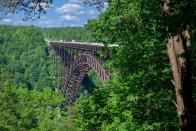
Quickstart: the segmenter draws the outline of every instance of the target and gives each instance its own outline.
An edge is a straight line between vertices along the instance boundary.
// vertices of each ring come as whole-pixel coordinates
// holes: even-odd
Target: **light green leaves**
[[[59,125],[63,125],[63,121],[65,120],[66,114],[66,113],[61,111],[60,106],[62,103],[64,99],[59,92],[52,92],[51,89],[46,88],[41,92],[34,90],[28,90],[25,88],[21,88],[23,87],[18,88],[9,84],[7,84],[0,88],[0,113],[1,117],[0,122],[0,129],[3,130],[33,130],[31,131],[38,130],[42,131],[45,130],[52,130],[50,131],[56,130],[60,130],[61,127]]]

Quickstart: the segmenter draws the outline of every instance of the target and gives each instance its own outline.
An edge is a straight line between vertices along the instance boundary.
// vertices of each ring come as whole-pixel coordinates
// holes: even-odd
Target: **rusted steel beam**
[[[105,46],[103,45],[95,44],[79,43],[73,42],[75,43],[69,42],[59,42],[54,41],[50,42],[50,44],[57,55],[59,55],[64,64],[67,68],[66,72],[64,72],[64,79],[63,86],[61,89],[62,93],[68,100],[68,104],[70,105],[74,104],[81,84],[85,76],[90,69],[93,69],[102,80],[105,80],[109,78],[109,75],[108,75],[106,70],[102,67],[103,61],[99,58],[97,56],[101,50]],[[58,64],[57,62],[56,60],[56,64]],[[60,69],[61,71],[64,69]]]
[[[82,50],[87,50],[93,52],[97,52],[101,50],[104,46],[102,45],[90,45],[84,44],[74,43],[70,43],[56,42],[50,42],[50,45],[54,47],[57,46],[68,48],[70,48]]]

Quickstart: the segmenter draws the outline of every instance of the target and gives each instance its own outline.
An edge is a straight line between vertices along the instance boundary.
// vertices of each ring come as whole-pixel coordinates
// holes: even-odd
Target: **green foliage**
[[[131,1],[127,0],[123,1],[108,1],[109,6],[104,13],[101,14],[98,20],[93,20],[89,21],[86,27],[90,31],[92,36],[98,41],[107,44],[118,44],[117,52],[109,63],[108,65],[113,69],[113,78],[107,84],[96,89],[90,94],[84,94],[78,101],[77,108],[78,106],[78,117],[76,118],[76,122],[81,130],[116,130],[120,131],[129,130],[138,130],[142,131],[147,130],[179,130],[175,104],[171,101],[175,101],[175,95],[171,81],[172,76],[166,49],[166,40],[167,36],[164,28],[166,23],[163,22],[160,6],[162,2],[154,0],[149,1],[145,0],[140,1],[136,0]]]
[[[37,130],[44,131],[54,131],[63,130],[64,119],[65,121],[66,119],[66,113],[61,111],[60,106],[60,104],[65,101],[64,100],[63,96],[58,92],[54,92],[50,89],[46,87],[43,91],[29,90],[26,88],[19,87],[13,86],[9,84],[5,84],[4,86],[0,88],[0,117],[1,115],[0,122],[0,130],[6,131],[7,130],[14,130],[19,131],[24,130],[39,131]]]
[[[4,26],[0,26],[0,81],[10,81],[15,85],[17,85],[29,88],[29,89],[34,88],[40,90],[45,87],[49,87],[53,88],[54,86],[54,67],[52,58],[50,52],[49,48],[46,44],[44,40],[44,38],[40,29],[35,27],[24,27]]]
[[[86,76],[84,78],[81,84],[81,85],[80,89],[79,94],[82,93],[91,93],[94,89],[99,87],[99,86],[103,84],[102,82],[95,72],[96,71],[90,70]]]
[[[195,22],[189,21],[195,17],[195,13],[183,12],[183,1],[173,1],[169,4],[171,8],[169,17],[163,17],[161,8],[162,2],[155,0],[106,0],[109,6],[100,16],[98,20],[90,20],[85,28],[63,28],[41,29],[33,27],[16,27],[0,26],[0,81],[10,81],[15,85],[25,87],[38,89],[42,91],[32,90],[28,90],[25,88],[19,88],[15,86],[6,85],[0,88],[0,130],[79,130],[90,131],[99,130],[110,131],[114,130],[119,131],[126,131],[133,130],[142,131],[179,130],[176,108],[174,103],[175,99],[174,90],[171,81],[172,76],[166,49],[167,33],[165,29],[166,25],[171,32],[178,32],[180,27],[187,23],[192,23],[192,28],[195,29]],[[102,84],[92,71],[89,73],[90,79],[87,76],[82,83],[87,87],[80,90],[82,93],[76,103],[76,106],[66,108],[66,114],[60,110],[59,105],[64,102],[62,97],[57,92],[53,92],[47,88],[43,89],[45,87],[54,87],[53,71],[54,67],[51,59],[49,47],[44,42],[44,37],[48,39],[72,41],[70,40],[83,41],[96,41],[108,44],[118,44],[119,46],[109,62],[107,64],[112,70],[112,79]],[[196,84],[195,74],[196,63],[194,59],[192,61],[193,83],[195,87]],[[193,45],[190,51],[192,54],[192,58],[195,58],[195,35],[192,40]],[[99,6],[103,6],[103,1],[90,1]],[[104,59],[111,55],[105,50],[102,55]],[[195,7],[190,5],[190,12],[194,12]],[[196,101],[196,92],[194,88],[194,101]],[[85,88],[89,92],[84,92]]]
[[[62,40],[71,41],[73,40],[83,42],[92,42],[94,41],[93,37],[90,36],[88,31],[83,28],[77,27],[69,27],[65,28],[47,28],[43,29],[43,31],[45,38],[51,39],[54,40]]]
[[[76,130],[73,125],[74,125],[72,113],[74,110],[73,108],[69,109],[65,109],[66,113],[61,111],[60,106],[65,99],[59,93],[51,91],[50,89],[54,89],[55,85],[54,74],[54,65],[52,57],[51,48],[44,42],[44,37],[47,33],[51,34],[52,38],[57,39],[62,39],[61,37],[64,36],[68,38],[78,40],[85,39],[83,29],[76,29],[72,28],[68,29],[42,29],[35,27],[9,26],[0,26],[0,86],[7,81],[13,85],[8,84],[0,88],[0,117],[1,115],[0,124],[0,130],[42,130],[40,131],[49,130]],[[92,72],[93,79],[97,80]],[[86,81],[87,86],[91,82]],[[57,34],[62,34],[59,38]],[[49,89],[45,87],[51,87]]]

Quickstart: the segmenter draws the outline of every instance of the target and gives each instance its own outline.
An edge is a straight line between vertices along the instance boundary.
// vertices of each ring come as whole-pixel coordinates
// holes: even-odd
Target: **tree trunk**
[[[182,39],[180,35],[176,34],[177,35],[172,35],[170,34],[168,38],[168,42],[167,46],[168,54],[170,60],[173,76],[173,81],[175,88],[176,95],[177,111],[180,123],[181,130],[184,131],[192,131],[196,130],[195,124],[196,126],[194,109],[193,103],[192,92],[191,69],[190,64],[190,57],[188,52],[188,48],[190,45],[190,39],[186,35],[190,36],[188,32],[184,30],[184,36]]]
[[[166,29],[168,33],[168,40],[167,47],[168,55],[170,60],[173,76],[173,83],[175,88],[176,98],[177,113],[179,118],[180,126],[181,130],[184,131],[196,131],[196,127],[195,112],[193,103],[192,90],[192,81],[191,74],[190,55],[188,49],[189,48],[191,44],[190,39],[191,39],[191,35],[190,26],[182,22],[178,28],[177,31],[171,31],[167,25]],[[170,7],[169,5],[170,1],[168,0],[164,0],[163,6],[162,7],[162,11],[163,15],[167,17],[168,16],[170,15]],[[184,9],[188,9],[188,5],[190,5],[189,0],[187,0],[184,5]],[[185,27],[185,29],[182,28]]]

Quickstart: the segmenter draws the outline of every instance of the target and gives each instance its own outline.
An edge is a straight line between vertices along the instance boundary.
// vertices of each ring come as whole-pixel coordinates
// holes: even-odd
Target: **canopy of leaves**
[[[175,29],[175,25],[179,23],[174,24],[172,18],[176,18],[175,23],[187,13],[180,12],[182,3],[176,1],[171,5],[173,10],[171,18],[164,18],[162,13],[161,6],[162,2],[155,0],[140,0],[142,1],[134,0],[121,0],[113,1],[107,0],[109,6],[105,12],[101,14],[98,20],[90,20],[86,26],[87,29],[91,31],[91,35],[98,41],[107,44],[116,44],[120,45],[117,50],[117,52],[109,63],[108,65],[113,69],[113,78],[108,84],[93,91],[92,95],[83,95],[78,102],[78,115],[76,122],[82,130],[142,130],[179,130],[175,104],[173,102],[175,99],[175,95],[171,81],[172,76],[166,49],[167,33],[165,29],[166,26],[170,26],[171,30]],[[174,13],[178,14],[179,18],[174,15]],[[178,2],[179,6],[174,9]],[[190,15],[194,18],[194,13]],[[193,12],[192,8],[189,9]]]
[[[54,92],[50,89],[46,87],[43,91],[29,90],[27,88],[17,87],[9,84],[5,84],[4,86],[0,88],[0,117],[1,115],[0,122],[0,130],[4,131],[9,130],[15,130],[19,131],[23,130],[40,131],[58,131],[63,130],[64,122],[66,119],[66,113],[61,110],[60,105],[64,100],[63,96],[58,92]]]
[[[29,88],[30,89],[35,88],[40,90],[45,87],[49,87],[54,88],[55,81],[54,80],[54,64],[51,55],[50,47],[45,44],[44,37],[40,29],[35,27],[22,27],[4,26],[0,26],[0,80],[3,82],[8,81],[16,85]]]
[[[66,28],[47,28],[43,29],[43,33],[45,37],[45,38],[53,40],[58,40],[73,41],[71,40],[82,42],[91,42],[95,41],[93,37],[92,38],[88,31],[81,27],[68,27]]]
[[[14,14],[19,12],[23,12],[24,14],[24,20],[39,18],[41,13],[46,13],[46,11],[47,9],[52,7],[52,0],[0,0],[0,19],[6,17],[7,15]]]
[[[67,115],[62,112],[59,106],[66,100],[58,93],[50,90],[56,87],[56,83],[54,71],[55,70],[52,55],[53,55],[52,51],[50,47],[44,40],[44,35],[45,38],[61,40],[63,39],[70,40],[87,41],[87,36],[82,28],[75,28],[53,29],[42,29],[35,27],[11,26],[5,26],[1,25],[0,28],[0,97],[0,130],[46,130],[64,130],[65,128],[68,130],[75,130],[73,123],[72,112],[74,112],[74,109],[64,109],[68,113]],[[93,83],[89,77],[85,77],[83,82],[85,87],[82,88],[81,91],[87,90],[91,91],[94,86],[99,84],[100,82],[92,71],[88,75],[93,78]],[[4,84],[7,82],[11,83],[13,84]],[[51,89],[45,88],[47,87]]]
[[[93,37],[87,37],[81,34],[85,30],[78,28],[68,28],[67,32],[63,29],[45,29],[41,30],[34,27],[0,27],[0,75],[1,81],[9,80],[15,85],[25,86],[24,87],[40,89],[47,86],[53,87],[54,82],[52,70],[54,69],[50,56],[50,52],[48,48],[44,43],[44,37],[52,39],[63,40],[75,40],[90,41],[94,40],[108,44],[118,44],[117,53],[113,54],[113,58],[107,65],[113,69],[113,78],[105,84],[99,86],[99,88],[89,88],[89,93],[83,93],[77,102],[76,107],[69,109],[71,118],[66,123],[75,123],[78,130],[105,130],[103,131],[117,130],[121,131],[132,130],[146,131],[153,130],[179,130],[178,121],[175,104],[175,97],[171,80],[172,76],[166,50],[167,33],[165,29],[166,25],[173,32],[178,32],[182,28],[175,27],[183,27],[187,22],[191,23],[191,28],[195,29],[195,0],[189,7],[191,13],[183,12],[182,4],[185,4],[183,0],[170,2],[171,10],[171,15],[164,18],[161,9],[162,1],[152,0],[107,0],[109,6],[104,13],[101,14],[98,20],[90,20],[86,26]],[[55,124],[60,123],[63,116],[57,105],[62,102],[58,96],[45,89],[41,92],[31,91],[21,88],[16,88],[15,86],[5,85],[0,92],[0,99],[4,99],[0,103],[0,113],[2,117],[0,123],[0,129],[5,130],[11,130],[17,127],[20,130],[28,129],[37,130],[57,130],[62,127],[61,123],[57,128]],[[86,0],[87,3],[98,4],[98,8],[103,5],[104,0]],[[192,60],[193,79],[195,87],[196,64],[195,60]],[[195,33],[192,40],[193,45],[191,49],[192,57],[195,58]],[[193,97],[196,98],[196,92]],[[37,104],[36,108],[32,107]],[[38,109],[37,113],[33,112]],[[95,86],[91,83],[90,86]]]

